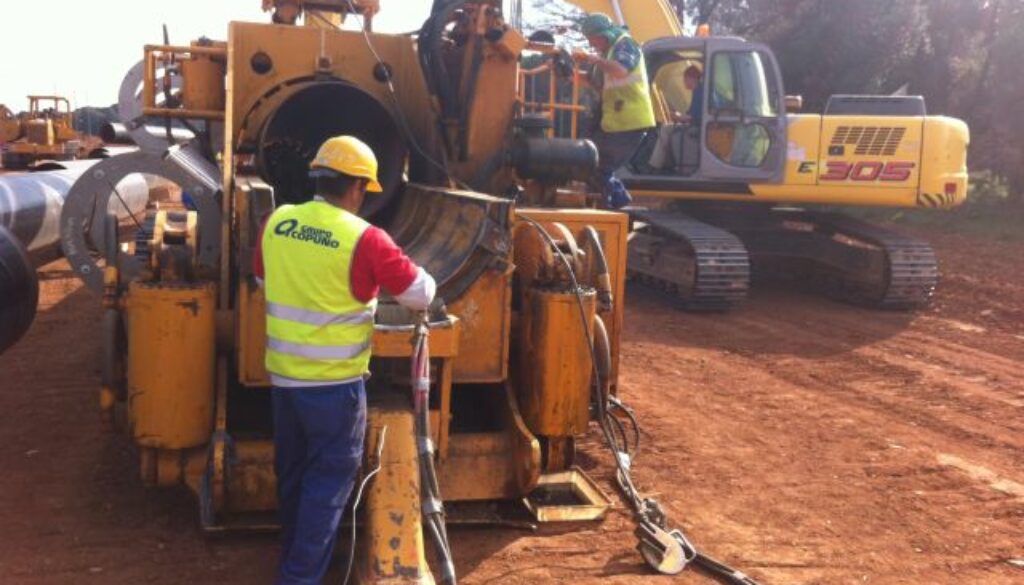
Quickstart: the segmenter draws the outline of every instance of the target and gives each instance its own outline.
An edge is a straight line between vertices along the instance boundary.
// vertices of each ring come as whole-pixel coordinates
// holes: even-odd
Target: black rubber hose
[[[599,400],[600,398],[606,405],[610,396],[611,380],[611,366],[612,362],[610,340],[605,323],[600,316],[595,315],[594,322],[594,355],[597,361],[597,367],[599,374],[599,378],[593,382],[600,385],[599,389]]]
[[[601,312],[606,313],[611,311],[613,307],[613,296],[609,270],[607,260],[597,230],[592,226],[588,225],[583,228],[582,236],[579,243],[579,248],[589,251],[597,265],[596,274],[592,275],[596,281],[591,283],[597,291],[597,297],[600,304]]]
[[[429,397],[429,352],[425,324],[418,332],[418,337],[415,343],[412,372],[418,457],[421,476],[421,500],[427,504],[423,512],[424,523],[429,530],[440,557],[442,572],[441,581],[442,585],[456,585],[457,581],[453,561],[445,527],[443,507],[433,456],[433,450],[430,446]]]
[[[0,226],[0,355],[20,340],[30,327],[36,314],[39,296],[39,284],[36,272],[23,245],[7,228]]]
[[[423,25],[419,40],[419,53],[424,73],[431,91],[440,100],[443,118],[454,118],[457,114],[459,105],[451,90],[450,77],[444,62],[442,47],[443,31],[454,13],[467,3],[463,0],[453,0],[443,4],[436,2],[431,15]]]

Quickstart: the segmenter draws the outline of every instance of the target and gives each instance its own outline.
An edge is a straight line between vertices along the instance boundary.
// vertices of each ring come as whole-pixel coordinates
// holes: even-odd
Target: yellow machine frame
[[[492,195],[524,183],[531,193],[554,192],[558,185],[522,179],[505,161],[518,104],[519,57],[527,42],[484,2],[470,5],[462,24],[469,36],[482,40],[460,58],[476,88],[461,95],[462,122],[441,118],[421,68],[413,38],[334,29],[348,3],[304,26],[231,22],[225,43],[200,41],[187,46],[145,46],[142,109],[147,115],[222,124],[219,258],[203,261],[203,217],[174,202],[150,212],[146,270],[131,279],[114,262],[105,269],[105,304],[111,323],[126,322],[125,393],[114,375],[101,391],[101,406],[112,415],[125,408],[127,427],[140,450],[140,473],[149,485],[187,484],[199,497],[204,529],[272,528],[264,514],[276,508],[271,432],[267,423],[269,378],[262,361],[266,339],[263,293],[249,269],[263,216],[296,192],[255,172],[275,117],[311,91],[328,88],[336,100],[353,100],[371,109],[360,113],[396,120],[404,139],[444,161],[451,180],[435,187],[381,177],[394,200],[387,226],[410,255],[438,277],[448,310],[430,322],[431,386],[430,426],[440,490],[447,502],[525,499],[539,522],[599,519],[611,503],[596,484],[572,464],[576,438],[587,432],[596,372],[605,396],[616,392],[629,221],[624,214],[587,209],[531,209]],[[433,582],[425,559],[418,486],[420,471],[411,413],[398,372],[412,355],[412,326],[382,323],[375,329],[367,442],[368,465],[382,468],[366,495],[363,578],[367,582]],[[181,77],[181,102],[174,109],[156,105],[170,70]],[[531,493],[573,493],[578,505],[530,500]],[[567,258],[586,290],[574,288],[558,257]],[[289,2],[265,2],[277,19],[288,20]],[[608,357],[595,371],[591,338]],[[189,363],[196,367],[166,375],[162,364]],[[413,148],[401,174],[416,173]],[[573,143],[568,147],[590,158],[593,147]],[[359,2],[364,15],[376,13],[376,3]],[[396,525],[395,513],[410,519]]]

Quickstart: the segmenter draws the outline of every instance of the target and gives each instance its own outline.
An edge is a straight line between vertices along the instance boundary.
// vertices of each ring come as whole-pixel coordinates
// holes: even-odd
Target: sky
[[[184,45],[202,36],[226,41],[228,21],[269,22],[269,14],[262,13],[260,0],[48,0],[45,4],[22,0],[0,0],[4,4],[0,16],[4,29],[0,36],[0,102],[15,111],[27,109],[27,94],[59,94],[70,98],[73,107],[109,105],[115,103],[122,78],[131,66],[142,58],[142,45],[162,41],[162,24],[167,23],[172,44]],[[382,9],[373,26],[378,32],[407,32],[418,29],[428,14],[432,0],[382,0]]]
[[[127,71],[142,58],[142,46],[162,42],[162,24],[168,25],[171,44],[184,45],[203,36],[216,40],[226,40],[228,22],[234,20],[250,22],[270,22],[270,15],[261,11],[262,0],[47,0],[44,14],[41,7],[30,0],[1,0],[0,23],[0,102],[16,112],[26,109],[28,94],[57,94],[69,98],[74,108],[85,106],[106,106],[116,103],[120,84]],[[426,19],[433,0],[381,0],[381,11],[374,20],[375,32],[405,33],[417,30]],[[543,22],[544,7],[565,11],[563,0],[522,0],[525,20]],[[510,0],[504,0],[507,14]]]

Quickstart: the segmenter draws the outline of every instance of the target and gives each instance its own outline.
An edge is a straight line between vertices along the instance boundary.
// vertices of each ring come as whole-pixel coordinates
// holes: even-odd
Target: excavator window
[[[771,77],[767,75],[763,57],[757,51],[727,51],[714,54],[711,66],[710,98],[705,107],[710,118],[706,126],[705,141],[707,149],[721,161],[733,166],[749,168],[757,168],[763,165],[772,144],[771,134],[766,125],[765,119],[773,120],[779,115],[777,109],[779,90]]]
[[[653,58],[652,102],[659,122],[657,131],[650,133],[634,158],[634,165],[645,174],[669,174],[679,176],[688,176],[699,170],[700,126],[687,116],[693,101],[693,89],[688,88],[685,81],[685,72],[693,67],[704,70],[704,53],[695,51],[676,51]]]
[[[768,182],[782,181],[785,169],[787,134],[782,77],[776,60],[767,46],[732,37],[688,38],[666,38],[649,41],[644,47],[658,128],[647,135],[628,163],[620,171],[625,184],[653,189],[685,188],[689,184]]]

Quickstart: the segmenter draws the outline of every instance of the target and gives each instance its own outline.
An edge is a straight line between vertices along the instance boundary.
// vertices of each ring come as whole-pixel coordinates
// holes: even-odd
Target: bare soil
[[[744,307],[728,315],[692,315],[670,310],[665,297],[638,287],[629,289],[621,393],[642,419],[644,445],[635,466],[637,483],[660,499],[674,520],[706,551],[741,568],[765,584],[886,583],[975,584],[1024,583],[1024,543],[1024,272],[1019,269],[1021,245],[922,231],[936,245],[944,275],[934,307],[916,314],[882,313],[852,307],[777,286],[759,288]],[[44,268],[42,311],[27,338],[0,360],[0,584],[129,583],[247,584],[272,583],[277,547],[272,536],[206,538],[198,530],[195,504],[184,490],[146,490],[139,482],[131,449],[121,437],[104,431],[96,406],[98,300],[81,287],[62,261]],[[604,522],[580,526],[544,526],[536,533],[504,528],[454,528],[451,538],[463,583],[711,583],[694,570],[672,579],[649,574],[636,552],[629,517],[621,503]],[[588,440],[578,460],[613,494],[608,455]]]

